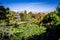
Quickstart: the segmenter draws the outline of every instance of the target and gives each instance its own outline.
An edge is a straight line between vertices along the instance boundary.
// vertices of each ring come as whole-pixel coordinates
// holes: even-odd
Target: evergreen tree
[[[56,9],[57,15],[60,16],[60,4],[59,4]]]

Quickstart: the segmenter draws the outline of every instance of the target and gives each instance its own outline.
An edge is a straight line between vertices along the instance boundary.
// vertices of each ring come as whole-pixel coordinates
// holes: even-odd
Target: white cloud
[[[29,11],[36,12],[49,12],[55,10],[55,6],[48,5],[40,3],[20,3],[22,4],[18,3],[17,4],[13,4],[7,5],[11,10],[16,11],[22,11],[27,10],[29,13]]]

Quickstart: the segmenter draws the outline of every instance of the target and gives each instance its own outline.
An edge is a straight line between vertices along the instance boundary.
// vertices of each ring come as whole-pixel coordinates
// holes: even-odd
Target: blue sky
[[[29,11],[36,12],[50,12],[55,10],[56,8],[56,7],[60,1],[60,0],[0,0],[3,4],[5,7],[9,7],[11,10],[16,11],[22,11],[27,10],[29,13]]]

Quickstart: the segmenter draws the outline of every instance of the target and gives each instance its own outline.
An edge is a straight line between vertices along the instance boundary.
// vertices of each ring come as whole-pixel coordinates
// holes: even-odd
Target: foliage
[[[9,25],[12,25],[16,23],[15,16],[14,18],[15,14],[14,16],[15,12],[9,10],[8,12],[10,12],[6,15],[8,19],[7,21],[9,22]]]
[[[6,8],[4,6],[0,6],[0,20],[3,20],[7,18],[6,15]]]
[[[43,24],[46,28],[47,26],[46,34],[43,38],[43,40],[58,40],[60,37],[60,20],[59,22],[60,18],[60,8],[58,6],[55,12],[50,12],[50,13],[46,15],[42,21],[42,26]]]
[[[25,39],[31,36],[35,35],[39,35],[45,32],[46,32],[46,28],[42,27],[44,26],[39,27],[38,25],[32,24],[34,25],[30,24],[26,24],[28,25],[22,24],[24,25],[20,25],[17,29],[16,27],[15,32],[16,34],[19,33],[21,34],[17,36],[19,36],[17,39],[21,39],[19,37],[23,37]]]
[[[26,10],[25,9],[24,13],[21,14],[21,20],[26,21],[28,20],[28,15]]]
[[[52,12],[48,14],[47,14],[42,21],[43,21],[44,24],[51,23],[54,25],[60,24],[60,20],[59,22],[60,18],[57,14],[56,16],[56,12]]]
[[[55,38],[60,38],[60,5],[57,6],[56,10],[45,15],[44,13],[43,14],[38,13],[38,14],[32,14],[32,12],[29,13],[29,14],[27,14],[27,11],[24,11],[25,12],[20,15],[21,16],[21,20],[25,21],[22,23],[21,22],[18,21],[18,22],[16,21],[15,14],[16,14],[16,12],[10,10],[9,8],[5,8],[4,6],[0,6],[0,40],[28,40],[31,36],[34,40],[33,36],[39,38],[38,40],[41,39],[41,40],[55,40]],[[35,36],[35,35],[38,35],[38,36]],[[21,15],[23,15],[22,17]],[[19,24],[20,22],[21,24]],[[26,23],[23,23],[26,22]],[[42,16],[44,16],[42,17]],[[56,36],[58,36],[56,37]],[[44,17],[44,18],[43,17]],[[30,20],[29,20],[30,19]],[[30,39],[31,40],[31,39]],[[37,40],[37,39],[36,39]]]
[[[60,16],[60,4],[59,4],[56,9],[57,15]]]

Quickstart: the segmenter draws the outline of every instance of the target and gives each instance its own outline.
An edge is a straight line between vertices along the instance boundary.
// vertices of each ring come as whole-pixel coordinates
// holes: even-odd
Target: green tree
[[[39,22],[43,24],[41,25],[43,25],[48,28],[47,29],[46,32],[47,30],[46,34],[48,34],[47,37],[45,35],[46,39],[43,40],[54,40],[54,39],[57,40],[58,40],[58,39],[60,35],[59,31],[60,33],[60,6],[58,6],[55,11],[56,12],[51,12],[45,16],[43,20],[41,21],[43,22]],[[52,34],[52,35],[51,36],[51,34]],[[56,35],[57,35],[57,36],[56,37]],[[53,37],[52,38],[52,36],[53,36]],[[55,39],[55,38],[56,38],[57,39]]]
[[[5,22],[7,18],[6,13],[7,15],[6,9],[1,3],[0,8],[0,25],[5,25],[7,23]]]
[[[27,40],[30,36],[31,37],[35,35],[41,35],[41,34],[46,32],[46,28],[44,26],[40,26],[40,28],[38,25],[34,24],[21,24],[19,27],[14,29],[13,32],[17,33],[15,35],[15,40],[22,40],[23,37],[25,39],[23,40]]]
[[[6,8],[2,5],[0,5],[0,21],[2,19],[6,19],[7,18],[6,15]]]
[[[24,21],[28,20],[28,18],[27,11],[25,9],[23,16],[24,14],[23,19]]]
[[[58,18],[59,18],[56,14],[55,10],[54,12],[51,12],[46,15],[42,21],[43,23],[43,25],[54,25],[56,23],[57,19]]]
[[[8,19],[7,20],[8,24],[13,25],[16,23],[15,16],[15,12],[9,10],[7,15],[6,15]]]
[[[59,4],[56,9],[57,15],[60,16],[60,4]]]

